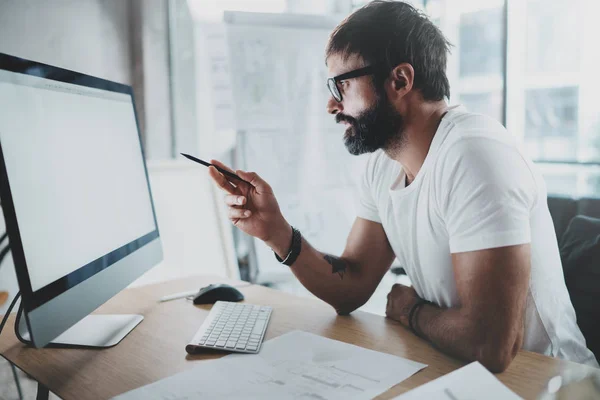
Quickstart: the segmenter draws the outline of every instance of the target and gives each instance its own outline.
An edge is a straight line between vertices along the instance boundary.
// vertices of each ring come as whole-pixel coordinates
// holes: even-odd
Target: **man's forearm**
[[[476,359],[476,353],[474,344],[481,339],[477,337],[480,332],[473,323],[463,316],[460,309],[443,309],[433,305],[426,304],[419,309],[415,319],[413,317],[413,325],[416,330],[437,347],[456,357],[467,360],[472,360]]]
[[[312,247],[307,241],[303,239],[301,252],[296,262],[292,265],[291,270],[301,283],[313,294],[334,307],[339,314],[348,314],[364,304],[368,299],[373,290],[360,279],[360,268],[344,258],[320,252]]]
[[[313,248],[306,240],[302,239],[301,251],[297,259],[291,267],[293,273],[303,285],[313,294],[334,307],[339,314],[348,314],[366,302],[372,292],[369,286],[360,280],[360,268],[344,258],[322,253]],[[266,243],[270,247],[282,258],[287,254],[291,240],[291,226],[289,234],[282,234],[278,236],[280,240]]]
[[[490,319],[477,318],[474,314],[460,308],[451,308],[445,309],[432,305],[426,304],[420,308],[413,322],[415,329],[434,345],[449,354],[461,359],[469,361],[477,360],[494,372],[501,372],[506,368],[521,346],[522,336],[510,334],[503,334],[501,329],[494,326]]]

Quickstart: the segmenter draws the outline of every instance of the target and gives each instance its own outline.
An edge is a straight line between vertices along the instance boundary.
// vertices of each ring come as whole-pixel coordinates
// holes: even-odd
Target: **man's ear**
[[[403,63],[398,65],[392,69],[390,77],[393,89],[397,92],[403,92],[397,94],[405,94],[411,91],[413,86],[414,80],[414,70],[411,64]]]

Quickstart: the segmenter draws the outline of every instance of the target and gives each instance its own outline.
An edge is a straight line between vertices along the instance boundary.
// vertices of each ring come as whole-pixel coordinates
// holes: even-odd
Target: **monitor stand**
[[[51,342],[47,347],[81,347],[104,348],[115,346],[145,318],[141,315],[130,314],[116,315],[92,314],[84,318]],[[21,337],[26,341],[32,342],[24,319],[20,318],[22,313],[22,308],[20,308],[17,320]]]

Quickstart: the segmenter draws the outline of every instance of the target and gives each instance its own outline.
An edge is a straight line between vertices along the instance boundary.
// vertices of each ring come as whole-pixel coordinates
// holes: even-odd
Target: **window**
[[[444,33],[453,46],[448,63],[448,76],[451,86],[451,104],[461,103],[466,106],[470,111],[487,115],[504,122],[504,28],[503,24],[504,0],[481,0],[477,1],[467,0],[427,0],[425,4],[426,12]]]
[[[462,103],[471,111],[490,115],[505,124],[509,130],[522,138],[526,153],[537,162],[545,175],[549,192],[575,196],[600,196],[600,113],[597,106],[597,95],[600,91],[600,75],[597,71],[600,64],[600,52],[595,42],[600,35],[600,26],[595,17],[600,11],[600,3],[582,0],[446,0],[426,0],[425,7],[427,12],[454,45],[448,67],[452,96],[449,103]]]
[[[509,39],[508,54],[508,114],[507,127],[514,132],[522,132],[525,148],[529,156],[540,165],[545,175],[549,192],[578,196],[600,196],[600,113],[595,105],[600,83],[597,72],[600,56],[595,38],[600,35],[600,30],[593,15],[598,12],[598,3],[581,0],[555,0],[551,2],[537,0],[509,1],[508,26]]]

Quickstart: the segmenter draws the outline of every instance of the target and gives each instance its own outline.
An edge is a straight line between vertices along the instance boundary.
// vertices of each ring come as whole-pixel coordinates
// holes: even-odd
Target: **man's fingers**
[[[214,160],[209,161],[216,166],[237,175],[244,180],[250,183],[259,193],[263,192],[268,193],[273,193],[272,189],[269,184],[260,177],[257,173],[253,172],[248,172],[241,170],[234,171],[230,168],[221,162],[213,159]],[[245,183],[239,182],[234,178],[225,177],[230,183],[234,183],[236,185]]]
[[[391,291],[389,292],[387,296],[386,309],[386,315],[388,316],[391,314],[392,310],[393,303],[392,299],[392,295]]]
[[[220,173],[217,169],[212,166],[209,169],[209,174],[210,176],[220,188],[231,194],[236,194],[237,190],[235,186],[234,186],[226,179],[224,175]]]
[[[211,164],[233,174],[237,173],[232,169],[226,165],[219,161],[212,159],[214,160],[210,160]],[[228,181],[236,186],[238,186],[241,184],[248,184],[245,182],[243,182],[238,179],[234,177],[231,177],[225,174],[223,174]]]
[[[235,208],[231,207],[228,210],[228,217],[233,220],[236,219],[240,219],[247,218],[251,216],[251,212],[252,211],[239,208]]]
[[[242,205],[246,203],[246,199],[244,196],[234,195],[226,195],[225,198],[225,203],[229,206],[237,206]]]
[[[249,172],[238,170],[236,174],[251,184],[260,193],[272,193],[272,189],[269,184],[260,177],[257,173],[253,172]]]
[[[221,162],[217,160],[212,159],[211,161],[210,159],[210,163],[216,166],[229,172],[234,173],[234,171],[230,168]]]

